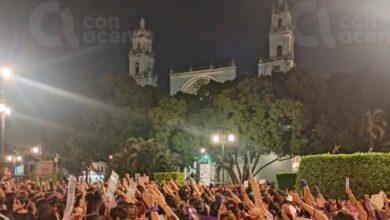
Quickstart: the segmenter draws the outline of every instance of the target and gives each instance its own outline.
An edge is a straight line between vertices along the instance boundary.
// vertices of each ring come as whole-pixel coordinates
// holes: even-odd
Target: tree
[[[369,140],[369,145],[370,149],[374,149],[377,142],[383,140],[385,133],[387,125],[384,115],[383,111],[380,109],[375,109],[373,112],[370,107],[369,111],[368,111],[364,113],[362,118],[360,134],[366,136]]]
[[[192,166],[195,160],[195,156],[198,148],[199,148],[199,141],[196,136],[187,131],[189,130],[186,116],[188,111],[186,99],[173,97],[166,97],[160,101],[158,106],[150,110],[149,114],[152,119],[154,126],[155,138],[161,143],[167,146],[174,153],[181,154],[181,161],[176,165],[182,169],[186,167]],[[186,98],[186,95],[182,96]],[[192,98],[190,95],[188,98]]]
[[[251,172],[256,174],[264,167],[258,167],[261,155],[274,152],[280,156],[277,160],[281,160],[286,156],[300,152],[307,143],[307,139],[304,135],[308,128],[304,107],[299,101],[294,100],[287,96],[283,97],[278,94],[279,85],[275,86],[270,79],[264,79],[252,78],[233,83],[232,86],[220,89],[214,88],[212,93],[208,93],[201,89],[199,96],[180,94],[176,96],[162,99],[157,107],[150,111],[157,137],[174,152],[180,155],[183,161],[180,167],[193,165],[194,157],[201,146],[209,148],[209,152],[220,167],[227,170],[234,182],[240,182],[247,178]],[[220,152],[220,147],[213,146],[210,142],[211,133],[221,130],[226,130],[234,133],[239,137],[239,141],[232,146],[226,146],[225,159]]]
[[[156,105],[159,98],[160,97],[155,89],[151,87],[139,87],[130,76],[108,74],[102,76],[87,86],[84,92],[85,95],[94,99],[90,106],[83,111],[74,130],[68,137],[65,147],[62,150],[63,159],[73,163],[66,163],[69,169],[80,171],[90,166],[92,162],[97,160],[102,161],[109,162],[108,155],[112,154],[119,150],[121,145],[125,143],[130,137],[145,138],[149,138],[154,135],[151,132],[152,128],[152,124],[148,114],[148,110]],[[76,170],[73,166],[78,167]]]
[[[144,173],[150,175],[154,172],[161,172],[170,171],[174,170],[178,160],[181,160],[177,155],[173,153],[166,147],[165,147],[153,139],[146,140],[141,138],[130,138],[121,148],[121,150],[116,152],[113,156],[113,160],[112,165],[115,170],[121,174],[129,172],[134,173]]]
[[[256,175],[265,167],[258,167],[261,155],[273,152],[280,156],[275,160],[281,160],[285,157],[300,152],[302,147],[307,146],[307,139],[304,135],[308,125],[305,115],[304,107],[300,102],[284,98],[279,98],[275,92],[276,88],[269,82],[269,79],[254,79],[242,80],[237,86],[223,91],[214,98],[213,109],[216,119],[217,127],[229,130],[238,135],[239,141],[235,146],[227,150],[226,158],[216,157],[217,162],[221,163],[222,167],[228,171],[233,181],[240,182],[247,178],[251,174]],[[215,120],[206,120],[203,126],[210,121],[215,125]],[[214,127],[210,123],[207,127]]]

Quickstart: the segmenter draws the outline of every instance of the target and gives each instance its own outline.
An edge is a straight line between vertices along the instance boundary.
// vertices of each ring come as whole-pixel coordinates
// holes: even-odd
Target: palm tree
[[[122,148],[120,151],[113,155],[113,166],[116,171],[120,173],[125,173],[129,172],[138,173],[143,173],[150,174],[154,172],[172,171],[177,163],[180,159],[177,155],[171,152],[165,147],[160,144],[153,139],[145,140],[141,138],[130,138]]]
[[[369,140],[370,148],[371,151],[374,148],[375,142],[380,141],[382,140],[384,136],[386,131],[387,123],[386,123],[383,111],[380,109],[375,109],[373,112],[370,107],[369,111],[368,111],[363,114],[361,125],[360,134],[363,135],[367,135]]]

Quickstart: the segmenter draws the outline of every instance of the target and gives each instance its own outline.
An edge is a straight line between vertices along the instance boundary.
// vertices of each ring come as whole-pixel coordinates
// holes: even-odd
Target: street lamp
[[[1,67],[1,71],[0,69],[2,79],[6,79],[10,78],[12,74],[12,70],[10,68],[4,67],[2,69]]]
[[[12,76],[13,72],[10,68],[5,67],[1,67],[0,70],[0,99],[1,107],[0,105],[1,123],[1,134],[0,153],[0,157],[3,161],[3,154],[5,139],[4,141],[5,127],[5,117],[11,113],[11,109],[8,107],[4,105],[3,85],[3,82]]]
[[[18,155],[17,157],[16,155],[16,161],[21,162],[23,160],[22,156]]]
[[[33,147],[31,150],[31,152],[35,154],[39,154],[40,152],[40,151],[39,147]]]
[[[11,113],[11,108],[5,105],[0,103],[0,107],[1,121],[1,137],[0,154],[0,158],[4,157],[3,156],[3,151],[5,147],[4,145],[5,141],[5,135],[6,119],[6,115],[10,115]],[[3,93],[1,89],[0,93],[1,97],[0,96],[1,101],[3,99],[2,96]]]
[[[13,155],[10,155],[6,156],[6,161],[11,164],[12,164],[11,174],[12,173],[14,176],[15,172],[15,168],[17,163],[22,163],[23,161],[23,157],[20,155],[15,154],[17,153],[13,153]]]
[[[222,164],[224,163],[225,157],[225,146],[227,143],[231,143],[235,142],[236,138],[234,134],[227,134],[225,131],[220,134],[213,135],[212,138],[212,142],[216,144],[221,144],[222,148]],[[226,169],[222,168],[222,183],[224,183],[224,176],[225,178],[224,171]]]

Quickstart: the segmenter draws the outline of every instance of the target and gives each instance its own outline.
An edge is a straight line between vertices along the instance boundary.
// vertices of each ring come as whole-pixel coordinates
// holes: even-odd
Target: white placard
[[[200,173],[199,182],[200,184],[205,186],[209,186],[211,182],[211,165],[209,164],[200,164],[200,168],[199,169]]]
[[[128,187],[127,190],[126,195],[130,197],[130,198],[134,198],[137,186],[137,184],[133,182],[131,182]]]
[[[112,171],[112,173],[108,182],[108,186],[106,195],[110,203],[112,208],[116,206],[115,197],[115,193],[117,189],[117,187],[119,180],[119,175],[114,171]]]
[[[67,200],[66,207],[64,213],[64,215],[62,220],[69,220],[73,211],[75,200],[75,191],[77,182],[77,178],[74,176],[70,175],[67,189]]]
[[[370,199],[372,202],[373,203],[380,209],[382,209],[384,206],[384,200],[383,196],[384,192],[383,193],[382,191],[378,194],[371,195],[371,199]]]

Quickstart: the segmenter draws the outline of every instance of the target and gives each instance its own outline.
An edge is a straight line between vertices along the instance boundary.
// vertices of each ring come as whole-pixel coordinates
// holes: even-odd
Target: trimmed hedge
[[[311,186],[318,186],[325,197],[332,198],[343,198],[346,196],[345,191],[345,177],[350,177],[350,186],[355,196],[359,197],[364,194],[378,194],[381,190],[386,191],[390,191],[390,153],[356,153],[354,154],[327,154],[303,156],[297,176],[297,180],[306,179],[310,187]],[[297,188],[300,182],[301,181],[297,181]]]
[[[153,179],[158,182],[162,181],[163,180],[168,181],[172,179],[176,181],[179,184],[184,184],[185,182],[185,174],[182,172],[165,172],[161,173],[153,173]]]
[[[290,172],[286,172],[284,173],[277,173],[276,176],[278,188],[281,190],[290,189],[294,189],[295,187],[297,177],[297,173]]]

